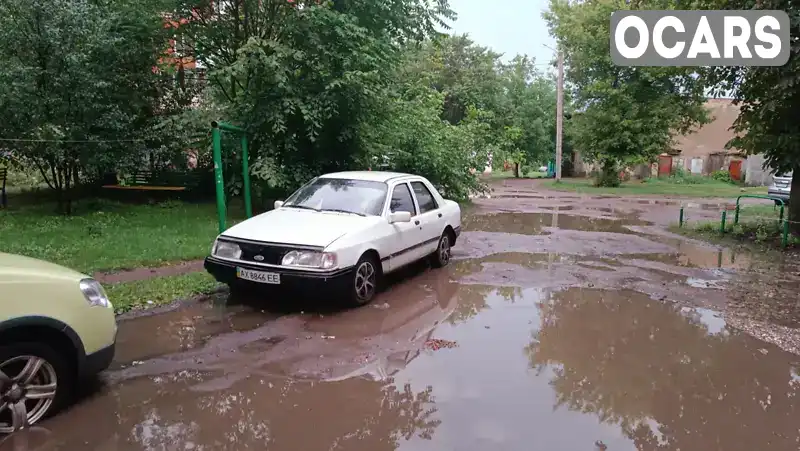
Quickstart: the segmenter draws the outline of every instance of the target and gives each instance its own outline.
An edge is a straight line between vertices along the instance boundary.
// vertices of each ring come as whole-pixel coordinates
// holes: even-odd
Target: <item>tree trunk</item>
[[[65,195],[64,204],[64,214],[68,216],[72,215],[72,182],[73,176],[72,172],[73,168],[69,163],[65,163],[64,176],[64,191]]]
[[[520,167],[519,163],[515,162],[514,165],[514,176],[517,178],[521,177],[520,176]]]
[[[800,236],[800,167],[795,167],[794,170],[791,185],[790,198],[788,204],[788,216],[791,235]],[[793,176],[798,175],[798,178]]]

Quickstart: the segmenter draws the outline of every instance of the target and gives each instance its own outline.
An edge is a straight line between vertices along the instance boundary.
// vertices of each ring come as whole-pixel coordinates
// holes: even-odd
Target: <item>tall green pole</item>
[[[246,134],[241,134],[241,141],[242,162],[243,178],[243,190],[244,194],[245,210],[247,218],[252,218],[251,191],[249,173],[248,142]]]
[[[226,212],[224,186],[222,165],[221,146],[221,137],[220,130],[216,123],[212,123],[212,130],[213,154],[217,207],[218,213],[219,234],[223,233],[225,229]]]

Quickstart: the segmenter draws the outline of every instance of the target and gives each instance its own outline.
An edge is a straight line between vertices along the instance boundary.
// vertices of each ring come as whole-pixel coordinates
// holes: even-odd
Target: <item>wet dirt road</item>
[[[800,362],[795,339],[797,290],[790,287],[798,268],[787,262],[767,262],[789,288],[774,288],[775,280],[760,259],[673,236],[662,227],[674,218],[669,206],[638,199],[588,198],[565,193],[545,193],[529,185],[510,183],[477,204],[465,217],[464,232],[453,252],[455,261],[445,271],[413,267],[370,306],[358,310],[338,311],[311,306],[277,309],[269,299],[229,299],[222,293],[203,302],[120,322],[118,358],[98,389],[73,408],[18,439],[19,450],[352,450],[356,451],[411,450],[683,450],[797,450],[800,444]],[[764,313],[772,301],[783,314]]]

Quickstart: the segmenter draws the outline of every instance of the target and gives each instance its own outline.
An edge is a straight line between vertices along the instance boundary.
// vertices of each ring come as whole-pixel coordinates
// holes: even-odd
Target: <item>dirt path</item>
[[[344,311],[330,308],[325,292],[309,301],[292,298],[211,296],[207,301],[120,322],[117,358],[102,388],[69,411],[43,424],[50,435],[30,436],[30,450],[171,450],[188,449],[239,450],[465,451],[549,449],[602,450],[766,451],[795,449],[800,441],[796,415],[800,408],[800,357],[796,340],[797,268],[793,261],[769,261],[673,235],[663,229],[676,217],[674,199],[627,199],[549,192],[536,185],[509,181],[468,211],[450,266],[438,271],[417,265],[392,278],[392,285],[370,306]]]
[[[145,280],[157,277],[172,276],[181,275],[204,270],[204,260],[199,260],[185,261],[158,267],[147,267],[121,271],[105,272],[98,272],[93,275],[95,279],[104,284],[112,284]]]

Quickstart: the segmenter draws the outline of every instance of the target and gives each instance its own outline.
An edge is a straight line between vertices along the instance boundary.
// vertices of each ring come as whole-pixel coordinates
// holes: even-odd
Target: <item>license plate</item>
[[[276,273],[257,271],[247,269],[243,268],[237,267],[237,277],[241,279],[260,283],[271,284],[280,284],[280,274]]]

